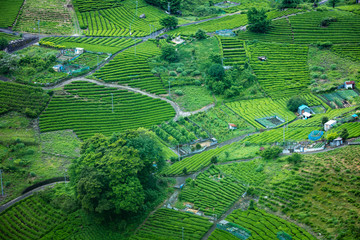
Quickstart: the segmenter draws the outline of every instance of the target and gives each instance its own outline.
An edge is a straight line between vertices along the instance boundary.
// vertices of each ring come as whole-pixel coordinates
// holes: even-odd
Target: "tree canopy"
[[[287,107],[290,111],[295,112],[296,112],[301,105],[305,104],[305,105],[307,104],[305,100],[298,96],[293,96],[295,97],[290,98],[288,102],[287,103]]]
[[[281,8],[296,8],[298,4],[302,3],[301,2],[301,0],[282,0],[281,4]]]
[[[178,60],[179,56],[176,50],[173,46],[167,45],[161,49],[161,58],[165,60],[170,62],[174,62]]]
[[[168,17],[165,17],[161,19],[160,20],[160,25],[161,25],[165,28],[171,29],[175,28],[178,24],[178,19],[176,17],[170,16],[166,16]]]
[[[259,10],[253,7],[247,13],[248,22],[249,24],[248,29],[253,32],[260,33],[264,33],[268,31],[270,27],[272,21],[267,19],[266,11],[263,9],[261,9]]]
[[[144,129],[130,130],[124,133],[118,134],[114,134],[108,139],[101,134],[97,134],[84,142],[81,148],[81,157],[72,163],[71,170],[71,176],[72,182],[75,186],[77,199],[84,210],[100,217],[110,216],[114,214],[118,214],[125,215],[137,213],[145,207],[147,203],[153,199],[151,191],[157,191],[156,180],[153,173],[164,165],[164,161],[161,150],[154,140],[152,133]]]

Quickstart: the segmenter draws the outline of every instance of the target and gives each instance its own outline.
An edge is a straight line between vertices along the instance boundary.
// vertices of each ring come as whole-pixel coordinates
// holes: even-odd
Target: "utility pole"
[[[1,186],[1,191],[3,197],[4,195],[3,187],[2,178],[2,171],[0,168],[0,172]]]
[[[137,11],[138,5],[138,1],[136,1],[136,11],[135,15],[137,16]]]
[[[67,169],[65,169],[64,174],[64,179],[66,185],[66,175]]]
[[[180,162],[180,157],[179,144],[178,145],[178,158]]]
[[[38,27],[39,37],[39,41],[40,39],[40,20],[38,20]]]
[[[182,240],[184,240],[184,227],[182,227]]]
[[[111,93],[112,99],[112,114],[114,112],[113,109],[113,93]]]
[[[170,15],[171,13],[170,2],[168,2],[168,11]]]
[[[171,99],[170,84],[170,81],[168,81],[169,83],[169,98]]]

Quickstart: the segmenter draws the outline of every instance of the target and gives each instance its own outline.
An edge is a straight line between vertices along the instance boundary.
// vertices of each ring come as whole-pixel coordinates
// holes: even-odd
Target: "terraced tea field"
[[[243,65],[245,62],[247,58],[245,50],[245,45],[243,41],[239,41],[238,39],[234,38],[226,38],[222,37],[221,39],[219,36],[218,40],[219,39],[223,55],[224,62],[222,63],[226,66],[239,65]]]
[[[277,100],[273,100],[269,98],[264,98],[262,99],[246,100],[235,102],[227,103],[226,105],[242,118],[258,129],[265,128],[269,127],[270,128],[276,127],[276,125],[267,125],[265,126],[255,119],[260,119],[265,117],[269,117],[276,116],[280,118],[285,122],[287,121],[291,121],[296,118],[295,114],[290,111],[286,108],[286,101],[282,100],[283,99]],[[278,125],[282,125],[282,123]]]
[[[150,127],[154,125],[170,119],[176,114],[171,105],[159,99],[153,99],[143,95],[114,88],[109,88],[86,82],[73,82],[63,88],[71,95],[55,95],[45,111],[40,117],[40,128],[42,132],[69,129],[73,129],[76,134],[82,139],[90,137],[96,133],[101,133],[108,136],[115,132],[119,132],[128,129],[135,129],[139,127]]]
[[[0,114],[5,113],[9,111],[18,111],[33,116],[31,117],[36,117],[45,107],[50,98],[48,94],[45,93],[42,89],[23,85],[15,83],[7,82],[0,81]]]
[[[0,19],[0,27],[4,28],[11,27],[14,23],[18,15],[20,9],[23,4],[24,0],[10,0],[12,1],[5,0],[1,0],[0,3],[0,8],[2,12],[2,15]]]
[[[307,87],[310,82],[310,80],[307,63],[308,46],[284,44],[268,43],[256,43],[247,46],[251,54],[250,59],[250,63],[256,75],[261,86],[268,95],[274,99],[293,96],[294,95],[302,95],[308,93]],[[266,56],[266,61],[261,61],[257,58],[261,56]]]
[[[197,216],[189,213],[185,213],[169,209],[161,208],[149,217],[145,223],[133,237],[131,237],[131,240],[156,239],[170,239],[179,240],[183,239],[192,240],[200,240],[205,234],[208,230],[212,224],[208,220],[207,218]]]
[[[10,208],[6,211],[0,214],[0,239],[4,240],[13,239],[39,239],[52,229],[58,224],[65,220],[65,216],[64,212],[58,210],[52,207],[48,204],[44,202],[41,198],[34,196],[28,198],[20,203]]]
[[[166,92],[162,85],[161,79],[159,77],[155,77],[151,71],[147,62],[147,59],[155,55],[160,53],[160,49],[156,47],[154,43],[148,41],[139,45],[134,48],[129,49],[123,52],[118,55],[101,69],[97,71],[94,75],[95,76],[103,81],[108,82],[115,82],[121,84],[126,84],[133,87],[140,88],[149,92],[157,94],[166,94]]]
[[[360,35],[360,16],[349,12],[339,11],[334,11],[314,12],[310,12],[289,17],[290,24],[294,33],[294,43],[305,44],[315,43],[320,41],[323,42],[329,41],[335,44],[354,43],[358,43],[358,39]],[[322,20],[327,17],[337,18],[337,22],[333,22],[327,27],[321,27],[320,24]]]
[[[83,48],[88,51],[95,52],[101,52],[114,54],[115,53],[131,46],[137,43],[141,42],[141,40],[126,39],[120,38],[94,38],[88,37],[90,38],[74,37],[46,37],[41,40],[39,44],[49,45],[49,42],[58,45],[64,46],[66,48]]]
[[[265,212],[264,210],[248,210],[246,211],[236,210],[230,215],[226,219],[226,220],[234,223],[242,227],[243,227],[251,232],[251,239],[257,240],[268,239],[288,239],[286,238],[279,238],[279,233],[284,232],[288,235],[290,235],[291,239],[304,240],[313,240],[317,239],[304,230],[293,223],[288,222],[278,217]]]
[[[229,176],[225,175],[216,167],[211,166],[210,169],[203,173],[200,173],[194,181],[194,183],[187,184],[179,196],[179,200],[189,203],[194,203],[194,209],[204,212],[205,215],[212,216],[215,214],[219,217],[239,199],[241,195],[245,192],[246,186],[239,182],[236,178]],[[221,198],[217,197],[221,195]]]
[[[227,146],[206,151],[184,159],[171,165],[171,166],[163,171],[162,174],[169,176],[176,175],[186,175],[183,171],[185,167],[187,171],[187,173],[192,173],[202,169],[207,166],[211,164],[211,157],[216,156],[222,152],[227,150],[227,149],[231,145],[227,145]]]
[[[89,3],[83,3],[83,1],[74,1],[75,8],[81,29],[84,29],[84,34],[88,36],[130,36],[140,37],[148,35],[156,29],[159,30],[163,27],[159,23],[160,19],[166,16],[164,12],[157,8],[147,4],[143,1],[134,2],[129,0],[121,2],[109,0],[101,3],[97,1]],[[141,14],[145,14],[146,18],[140,18]]]

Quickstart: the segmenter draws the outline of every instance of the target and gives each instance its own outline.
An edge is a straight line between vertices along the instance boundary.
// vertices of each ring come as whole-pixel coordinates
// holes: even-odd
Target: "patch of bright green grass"
[[[52,132],[42,133],[41,136],[41,145],[42,151],[47,153],[54,154],[58,154],[75,158],[80,156],[79,155],[81,142],[77,137],[72,131],[55,131],[57,132]]]
[[[185,111],[194,111],[200,109],[205,106],[215,101],[205,86],[178,86],[180,87],[175,87],[171,89],[171,96],[173,100],[180,105],[181,108]],[[179,96],[175,94],[175,90],[182,91],[183,95],[184,96]]]

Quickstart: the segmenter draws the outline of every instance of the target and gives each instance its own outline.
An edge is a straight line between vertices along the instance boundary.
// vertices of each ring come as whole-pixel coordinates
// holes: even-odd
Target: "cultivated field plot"
[[[223,175],[217,167],[210,166],[210,169],[203,173],[200,173],[194,181],[194,183],[187,184],[179,196],[179,200],[182,201],[192,203],[194,204],[194,209],[204,212],[205,215],[211,216],[215,214],[219,217],[229,208],[230,208],[233,203],[238,200],[245,191],[246,187],[234,178]]]
[[[358,4],[355,4],[351,5],[346,5],[337,7],[337,9],[338,9],[351,12],[356,14],[360,14],[360,6]]]
[[[194,34],[195,34],[198,29],[201,29],[207,32],[214,32],[218,30],[229,29],[233,29],[247,24],[247,16],[244,14],[235,14],[237,15],[228,16],[218,19],[208,21],[201,23],[180,27],[174,30],[168,32],[167,34],[172,35],[183,35],[188,36]]]
[[[0,7],[1,11],[0,26],[2,28],[12,27],[16,19],[20,9],[24,1],[25,0],[10,0],[12,1],[6,0],[0,0]]]
[[[48,42],[57,44],[55,45],[60,45],[66,48],[83,48],[88,51],[109,53],[113,54],[124,49],[129,47],[141,41],[141,40],[126,39],[114,38],[94,38],[88,37],[90,38],[74,37],[46,37],[41,40],[39,44],[49,45]]]
[[[28,114],[33,117],[37,116],[45,107],[50,98],[48,94],[45,93],[42,89],[23,85],[15,83],[6,82],[0,81],[0,114],[5,113],[9,111],[17,111]]]
[[[185,120],[180,121],[176,122],[171,120],[168,124],[164,122],[159,126],[153,126],[152,130],[164,141],[168,143],[169,145],[174,146],[181,144],[189,143],[193,141],[201,138],[205,139],[209,137],[206,132],[204,132],[201,128],[190,122]]]
[[[286,103],[284,104],[282,99],[278,100],[273,100],[269,98],[261,98],[263,99],[246,100],[228,103],[226,105],[241,117],[247,121],[252,125],[257,128],[273,128],[278,126],[282,124],[286,121],[291,121],[296,118],[295,114],[290,111],[286,108]],[[281,122],[277,125],[273,124],[275,123],[270,123],[266,126],[264,126],[265,122],[261,123],[255,119],[259,119],[267,117],[271,117],[276,116],[285,121]]]
[[[65,220],[65,214],[46,203],[40,198],[35,196],[34,196],[32,196],[24,200],[17,204],[0,214],[0,239],[8,240],[9,239],[39,239],[59,224]]]
[[[207,218],[197,216],[189,213],[185,213],[173,210],[161,208],[149,217],[145,223],[133,237],[130,238],[133,240],[156,239],[166,239],[179,240],[183,239],[192,240],[200,240],[205,234],[208,230],[212,224],[208,220]]]
[[[83,82],[73,82],[63,88],[72,95],[55,95],[45,111],[40,118],[40,128],[42,132],[71,129],[82,139],[90,137],[96,133],[101,133],[109,137],[114,132],[120,132],[129,129],[135,129],[141,127],[150,127],[154,125],[170,119],[176,114],[171,105],[159,99],[153,99],[143,95],[114,88],[109,88],[91,83]]]
[[[254,40],[254,39],[266,42],[274,42],[289,43],[293,43],[293,33],[292,33],[290,25],[287,19],[281,19],[272,22],[270,30],[265,34],[261,33],[255,33],[248,31],[238,31],[238,38],[244,40]]]
[[[19,19],[16,24],[15,29],[17,31],[22,31],[26,32],[39,33],[38,24],[39,20],[40,33],[47,34],[72,34],[74,30],[73,29],[73,25],[69,10],[66,7],[66,0],[48,0],[44,1],[32,0],[26,0]]]
[[[344,90],[342,91],[338,91],[330,93],[323,94],[322,97],[323,97],[328,101],[334,103],[339,107],[347,107],[349,106],[349,102],[347,101],[351,101],[354,98],[360,96],[353,90]]]
[[[339,231],[343,231],[349,239],[356,239],[354,232],[350,230],[358,225],[358,221],[351,221],[351,219],[356,219],[358,215],[358,204],[360,199],[358,183],[355,179],[360,179],[358,168],[360,160],[360,146],[349,146],[332,151],[331,154],[327,153],[312,154],[304,157],[301,169],[293,168],[293,172],[285,169],[278,173],[276,179],[272,180],[270,184],[264,184],[259,191],[261,197],[259,202],[261,206],[269,208],[273,211],[280,211],[293,218],[307,225],[311,225],[314,232],[320,232],[325,238],[334,239],[338,236]]]
[[[267,176],[264,172],[263,170],[265,166],[264,165],[261,161],[257,160],[254,160],[246,162],[233,163],[226,165],[220,165],[216,167],[222,172],[220,173],[224,174],[226,176],[230,176],[244,186],[257,186],[261,185],[266,178]]]
[[[74,6],[79,22],[81,28],[85,30],[84,33],[89,36],[134,36],[139,37],[148,35],[156,29],[159,30],[163,27],[159,23],[160,18],[167,16],[165,12],[145,3],[145,1],[139,1],[136,3],[133,1],[127,0],[123,2],[110,0],[106,1],[99,1],[85,2],[82,0],[74,1]],[[140,18],[141,14],[145,14],[145,18]],[[136,5],[138,6],[136,11]]]
[[[125,51],[117,56],[102,68],[93,75],[106,82],[112,82],[120,84],[126,84],[133,87],[140,88],[149,92],[157,94],[167,94],[164,88],[160,78],[154,76],[149,67],[147,60],[150,57],[160,53],[160,49],[152,42],[148,41],[137,46],[132,48]]]
[[[269,43],[255,43],[257,44],[247,45],[251,54],[250,63],[259,81],[260,85],[269,96],[275,99],[277,99],[294,95],[302,95],[308,93],[307,87],[310,82],[307,61],[308,47],[297,45]],[[261,61],[257,58],[261,56],[266,56],[266,61]]]
[[[329,41],[335,44],[353,43],[357,43],[360,35],[360,16],[349,12],[335,10],[335,11],[314,12],[310,12],[289,17],[290,22],[294,33],[294,43],[299,43],[304,44],[315,43],[319,41],[326,42],[324,41]],[[321,27],[320,25],[322,20],[327,17],[332,17],[337,19],[337,21],[332,23],[327,27]]]
[[[360,59],[360,45],[358,44],[345,44],[343,45],[336,45],[332,46],[331,50],[335,52],[337,54],[343,57],[347,57],[355,61],[359,61]]]
[[[217,228],[216,228],[214,232],[213,231],[211,235],[210,235],[208,239],[211,240],[224,240],[222,239],[231,240],[236,240],[240,239],[236,237],[230,233],[226,231],[221,230]]]
[[[184,159],[171,165],[171,166],[163,171],[162,174],[167,176],[178,175],[187,175],[183,172],[185,167],[187,171],[187,173],[192,173],[202,169],[207,166],[211,164],[211,158],[218,155],[222,152],[227,150],[231,145],[226,145],[225,147],[219,148],[209,150]]]
[[[279,129],[275,129],[250,136],[245,139],[244,142],[248,142],[256,144],[272,143],[278,143],[283,142],[284,138],[284,129],[282,128],[277,128]],[[294,128],[289,126],[289,127],[285,129],[285,141],[296,142],[308,140],[308,136],[312,131],[321,129],[319,128],[321,127],[304,127]]]
[[[348,138],[354,138],[360,136],[360,123],[358,122],[348,122],[350,123],[345,123],[338,127],[334,129],[331,129],[328,133],[336,132],[340,134],[340,133],[342,130],[343,129],[347,129],[347,130],[349,134]]]
[[[222,142],[253,131],[255,129],[244,120],[240,118],[229,109],[225,107],[221,107],[219,108],[213,108],[209,111],[196,114],[189,117],[191,120],[203,128],[208,132],[220,142]],[[230,130],[228,123],[232,123],[237,126],[237,130]]]
[[[257,240],[268,239],[278,239],[278,234],[279,232],[283,232],[291,236],[291,239],[302,240],[313,240],[317,239],[304,230],[293,223],[288,222],[276,216],[267,213],[263,210],[250,210],[244,211],[240,210],[236,210],[230,215],[226,219],[226,220],[234,223],[250,231],[251,233],[251,239]],[[279,238],[280,239],[287,239],[285,238]]]
[[[221,47],[223,55],[224,60],[223,64],[226,66],[237,65],[242,65],[245,63],[246,59],[246,55],[244,42],[239,40],[236,38],[229,38],[219,37]]]

